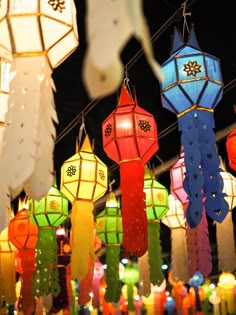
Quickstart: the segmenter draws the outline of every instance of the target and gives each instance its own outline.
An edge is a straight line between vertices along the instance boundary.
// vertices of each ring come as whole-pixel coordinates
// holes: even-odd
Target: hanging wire
[[[185,30],[186,28],[189,34],[189,28],[187,22],[187,18],[185,17],[190,16],[191,16],[191,12],[186,12],[186,0],[183,4],[182,2],[183,11],[182,15],[183,17],[183,21],[184,19],[183,24],[182,36],[184,39],[185,32]]]

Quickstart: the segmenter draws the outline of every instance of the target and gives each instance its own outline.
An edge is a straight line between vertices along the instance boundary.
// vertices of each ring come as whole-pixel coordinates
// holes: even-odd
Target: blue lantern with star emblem
[[[216,148],[214,128],[214,109],[221,99],[223,92],[223,83],[219,59],[202,51],[198,45],[193,26],[189,36],[188,42],[185,44],[177,31],[175,29],[173,44],[173,50],[171,56],[167,61],[163,63],[162,68],[165,78],[161,83],[161,98],[163,107],[169,110],[177,115],[179,130],[181,133],[181,143],[183,147],[186,170],[184,182],[184,188],[187,193],[189,202],[186,212],[186,219],[191,227],[197,226],[201,219],[204,206],[208,215],[214,220],[218,222],[222,222],[228,211],[228,205],[224,198],[223,189],[223,181],[220,174],[220,160]]]

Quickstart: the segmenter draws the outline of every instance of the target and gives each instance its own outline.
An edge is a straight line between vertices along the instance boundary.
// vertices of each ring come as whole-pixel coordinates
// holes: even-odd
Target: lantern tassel
[[[235,249],[234,228],[232,218],[232,214],[230,211],[226,216],[226,218],[220,223],[216,223],[216,231],[217,243],[218,263],[218,267],[220,271],[225,272],[233,272],[236,268],[236,256]]]
[[[71,275],[72,279],[82,280],[86,276],[88,272],[88,260],[90,256],[91,261],[95,262],[94,247],[94,225],[93,210],[94,206],[92,201],[80,200],[75,200],[72,206],[71,218],[72,228],[72,244],[71,267]]]
[[[120,300],[121,290],[121,283],[119,279],[119,262],[120,250],[120,246],[119,246],[110,245],[106,247],[106,260],[107,264],[106,275],[106,281],[107,285],[106,292],[104,297],[107,302],[112,302],[116,303]]]
[[[162,255],[162,249],[160,241],[160,222],[154,221],[153,222],[149,221],[148,224],[148,250],[150,270],[150,280],[153,285],[157,285],[160,286],[164,279],[164,275],[162,271],[162,266],[163,262]]]
[[[150,273],[150,269],[148,259],[148,250],[144,255],[138,258],[138,269],[140,274],[139,283],[139,295],[141,295],[147,297],[151,294],[151,290]]]
[[[54,143],[51,135],[55,136],[55,131],[52,120],[57,121],[55,110],[51,108],[48,104],[53,104],[53,94],[50,75],[51,71],[45,56],[35,56],[28,58],[14,58],[12,66],[12,71],[15,75],[11,82],[11,92],[9,96],[9,109],[6,115],[6,122],[9,123],[3,134],[2,152],[0,165],[2,180],[14,191],[22,189],[25,181],[30,180],[26,184],[26,189],[31,197],[37,199],[46,194],[50,189],[53,179],[53,158],[52,156]],[[11,154],[14,147],[15,154]],[[49,112],[49,117],[44,116]],[[6,167],[11,164],[11,167]]]
[[[120,164],[120,186],[122,197],[122,216],[123,238],[123,244],[126,250],[131,252],[137,257],[141,257],[146,252],[148,248],[147,239],[147,219],[145,210],[146,204],[145,205],[144,182],[144,168],[143,163],[139,160],[135,160],[133,161],[129,161],[129,163],[124,162]]]
[[[224,198],[226,193],[223,193],[223,187],[224,183],[220,172],[222,171],[219,166],[220,164],[220,159],[217,153],[216,148],[215,132],[214,134],[213,128],[215,127],[213,113],[205,111],[203,114],[200,110],[198,114],[201,120],[201,125],[199,138],[200,140],[200,146],[202,154],[202,161],[201,163],[204,176],[204,185],[205,199],[204,203],[205,207],[207,213],[211,219],[217,222],[222,222],[226,216],[229,210],[229,206],[227,202]]]

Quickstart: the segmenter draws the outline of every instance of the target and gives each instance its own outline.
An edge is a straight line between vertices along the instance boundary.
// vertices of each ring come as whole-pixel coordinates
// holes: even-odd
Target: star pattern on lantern
[[[106,137],[109,137],[110,136],[112,131],[112,127],[111,123],[108,123],[106,127],[104,132]]]
[[[48,4],[52,6],[53,10],[57,11],[62,12],[63,9],[65,9],[65,0],[49,0],[48,3]]]
[[[189,76],[191,75],[196,76],[197,73],[201,72],[200,67],[201,69],[201,65],[198,64],[197,61],[190,61],[186,64],[184,64],[184,68],[183,71],[187,73],[188,77]]]
[[[151,127],[151,126],[148,121],[144,120],[139,120],[139,121],[138,125],[141,127],[139,128],[145,132],[150,131]]]
[[[50,208],[53,210],[57,210],[59,208],[59,204],[56,200],[52,200],[50,203]]]
[[[75,175],[76,171],[76,167],[72,165],[70,166],[69,166],[66,172],[68,176],[73,177],[71,176]]]
[[[99,170],[99,175],[102,181],[103,180],[104,182],[105,178],[106,178],[103,170]]]

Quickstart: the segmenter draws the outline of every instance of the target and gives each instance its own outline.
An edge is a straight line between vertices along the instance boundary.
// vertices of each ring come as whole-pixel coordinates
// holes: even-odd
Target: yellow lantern
[[[57,122],[57,115],[55,110],[53,90],[55,90],[51,75],[53,70],[61,64],[78,46],[78,37],[75,4],[73,0],[65,1],[25,0],[19,1],[8,0],[1,1],[0,24],[1,35],[0,44],[8,51],[12,53],[13,58],[11,70],[13,75],[10,84],[9,107],[5,121],[9,126],[4,131],[1,147],[1,176],[15,194],[21,189],[25,190],[27,195],[34,199],[39,200],[46,195],[53,183],[53,158],[55,131],[54,122]],[[11,154],[13,146],[16,154]]]
[[[233,290],[235,285],[235,277],[232,273],[228,272],[221,272],[223,273],[219,276],[218,285],[221,289],[226,302],[227,310],[227,314],[231,314],[235,312],[234,301],[234,294]]]
[[[4,297],[5,302],[11,305],[15,303],[16,301],[16,293],[14,289],[15,287],[16,278],[15,273],[15,255],[16,247],[9,241],[8,236],[8,227],[7,227],[1,232],[0,237],[0,287],[1,291],[0,298],[0,305],[2,305],[2,298]]]
[[[75,154],[63,163],[61,170],[61,179],[60,190],[69,200],[72,204],[71,218],[72,226],[72,244],[71,271],[72,279],[82,280],[88,272],[88,260],[91,259],[94,263],[94,218],[93,214],[94,202],[104,195],[107,189],[107,167],[93,152],[88,135],[87,134],[80,149]]]

